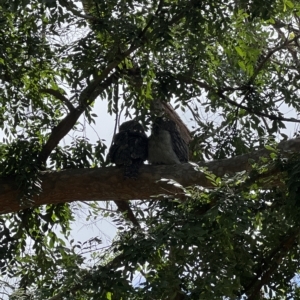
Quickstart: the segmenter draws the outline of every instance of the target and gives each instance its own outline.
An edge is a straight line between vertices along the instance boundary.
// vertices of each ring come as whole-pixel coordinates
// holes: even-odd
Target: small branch
[[[41,93],[46,93],[51,95],[62,101],[68,108],[70,112],[76,109],[75,108],[73,105],[60,91],[52,89],[46,88],[40,90]]]
[[[265,117],[271,120],[284,121],[289,122],[300,123],[300,120],[298,120],[294,118],[286,118],[274,115],[270,115],[262,112],[260,111],[256,111],[246,106],[240,104],[230,99],[222,93],[221,89],[217,94],[219,96],[227,102],[237,107],[245,110],[251,113],[261,117]]]
[[[281,45],[276,47],[268,52],[266,56],[265,56],[257,67],[254,71],[254,72],[249,81],[250,82],[254,82],[255,79],[258,74],[262,69],[265,63],[270,59],[273,54],[280,50],[284,48],[288,45],[288,41],[286,41]]]
[[[123,213],[125,215],[125,219],[127,219],[133,223],[133,225],[139,228],[140,228],[140,225],[133,212],[129,204],[129,202],[125,201],[120,201],[116,200],[114,201],[117,207],[119,212]]]
[[[206,83],[202,81],[197,80],[191,77],[186,76],[181,74],[172,74],[173,76],[179,80],[181,80],[187,83],[194,83],[198,85],[199,87],[203,88],[207,91],[213,91],[214,89]],[[231,91],[231,88],[230,89]]]
[[[41,150],[39,157],[40,163],[45,164],[49,156],[53,149],[57,146],[60,141],[73,127],[79,118],[82,113],[83,113],[84,109],[80,108],[81,109],[76,109],[70,112],[57,126],[53,128],[52,132],[48,140]]]
[[[79,12],[78,10],[71,6],[71,4],[67,1],[63,1],[61,0],[60,2],[65,4],[65,7],[73,13],[74,15],[87,20],[89,20],[95,21],[100,20],[96,18],[96,17],[88,15],[84,15]]]
[[[294,60],[296,68],[295,68],[299,73],[299,70],[300,62],[298,58],[297,51],[294,50],[294,46],[292,45],[289,46],[291,47],[287,47],[287,49],[291,55],[293,60]],[[286,40],[287,39],[284,33],[281,29],[276,27],[276,22],[273,26],[282,40]],[[299,51],[299,46],[298,39],[295,39],[295,46],[297,45]]]
[[[270,59],[272,55],[278,51],[283,49],[286,48],[286,47],[299,39],[300,35],[298,35],[291,39],[292,40],[287,39],[280,45],[269,51],[267,54],[254,71],[254,73],[251,77],[249,81],[250,83],[253,82],[258,74],[262,69],[265,63]]]
[[[155,17],[151,17],[149,21],[138,37],[138,39],[134,41],[128,49],[122,53],[118,55],[116,59],[108,64],[106,68],[102,71],[100,75],[96,77],[92,83],[82,91],[82,92],[79,99],[82,105],[86,105],[87,101],[89,100],[90,102],[94,101],[98,94],[94,92],[102,81],[111,73],[113,69],[117,67],[119,63],[127,57],[129,56],[135,51],[143,45],[144,41],[144,37],[146,33],[151,25]],[[162,5],[163,1],[164,0],[161,0],[158,6],[158,8],[155,14],[157,15]]]
[[[272,253],[267,262],[268,263],[264,263],[260,266],[261,270],[255,277],[248,287],[242,292],[247,294],[251,293],[247,300],[253,300],[257,299],[261,291],[262,286],[269,283],[270,278],[279,267],[283,258],[287,254],[294,244],[295,240],[298,239],[300,231],[298,229],[293,233],[282,241],[278,247]]]
[[[67,8],[75,15],[84,19],[89,20],[95,21],[99,21],[99,19],[93,16],[88,15],[84,15],[80,13],[74,9],[70,7]]]
[[[270,131],[270,129],[268,124],[265,118],[266,117],[262,117],[262,120],[267,130],[267,132],[271,132]],[[269,133],[270,135],[271,137],[272,135],[273,134]]]
[[[300,123],[300,120],[298,120],[294,118],[286,118],[274,115],[270,115],[262,112],[260,111],[256,111],[248,107],[238,103],[232,100],[227,96],[222,93],[226,90],[230,90],[234,91],[238,90],[242,90],[242,88],[238,88],[230,89],[231,88],[220,89],[217,91],[215,90],[210,86],[206,83],[192,78],[188,78],[182,75],[175,75],[179,80],[183,80],[187,83],[194,83],[198,85],[199,87],[203,88],[207,91],[211,91],[216,93],[219,97],[223,99],[230,104],[235,106],[236,107],[243,109],[249,112],[250,113],[263,117],[265,117],[271,120],[275,120],[282,121]]]
[[[149,21],[139,35],[138,38],[140,41],[143,38],[150,27],[153,23],[154,19],[154,16],[152,15]],[[160,1],[154,15],[157,16],[163,5],[164,1],[165,0],[160,0]]]
[[[175,16],[168,22],[168,26],[169,25],[177,24],[181,19],[186,17],[186,15],[187,11],[185,9],[181,9],[179,13],[177,15],[173,15]]]

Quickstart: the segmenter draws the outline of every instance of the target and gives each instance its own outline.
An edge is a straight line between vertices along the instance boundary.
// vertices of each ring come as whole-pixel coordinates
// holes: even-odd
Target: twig
[[[282,241],[279,246],[274,249],[270,255],[266,263],[262,264],[260,272],[257,272],[257,274],[250,284],[248,285],[242,293],[250,294],[249,292],[254,286],[254,288],[251,294],[248,298],[248,300],[253,300],[257,299],[263,285],[267,284],[270,278],[280,265],[281,262],[284,257],[292,247],[295,241],[299,235],[299,228],[289,236]]]
[[[40,89],[41,94],[42,93],[46,93],[51,95],[62,101],[68,108],[70,112],[74,110],[75,110],[75,108],[71,102],[58,90],[51,89],[45,88],[44,89]]]
[[[232,100],[227,96],[223,94],[224,90],[230,90],[229,88],[221,89],[217,90],[217,91],[206,83],[192,78],[188,78],[182,75],[175,75],[176,78],[183,80],[188,83],[194,83],[203,88],[207,91],[215,92],[219,97],[223,99],[230,104],[235,106],[236,107],[243,109],[249,112],[262,117],[265,117],[271,120],[275,120],[282,121],[300,123],[300,120],[298,120],[294,118],[286,118],[274,115],[270,115],[262,112],[260,111],[256,111],[248,107],[236,102]],[[236,89],[231,89],[234,90],[242,90],[242,88],[234,88]]]
[[[260,63],[254,72],[254,73],[251,77],[249,81],[250,82],[254,82],[254,81],[256,77],[263,67],[265,63],[269,60],[272,55],[278,51],[283,49],[289,45],[290,44],[291,44],[299,39],[300,35],[298,35],[296,36],[290,40],[286,39],[286,41],[282,42],[284,43],[280,45],[269,51],[268,53]]]
[[[73,14],[84,19],[89,20],[97,21],[98,19],[96,17],[88,15],[84,15],[82,14],[71,6],[71,4],[67,1],[63,1],[65,0],[61,1],[61,3],[64,3],[66,8],[70,10]]]
[[[230,99],[221,92],[221,90],[216,94],[218,95],[223,99],[229,103],[235,106],[245,110],[251,113],[261,117],[266,117],[271,120],[283,121],[290,122],[300,123],[300,120],[294,119],[296,118],[286,118],[274,115],[270,115],[262,112],[260,111],[256,111],[250,108],[240,104]]]

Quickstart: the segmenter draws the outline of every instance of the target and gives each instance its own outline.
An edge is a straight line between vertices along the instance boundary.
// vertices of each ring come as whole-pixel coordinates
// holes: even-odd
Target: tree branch
[[[274,114],[270,115],[262,112],[263,111],[257,111],[232,100],[227,96],[223,94],[225,90],[230,90],[234,91],[238,90],[242,90],[242,88],[227,88],[216,90],[210,86],[206,83],[195,79],[194,78],[190,78],[179,74],[180,75],[175,75],[179,80],[183,80],[187,83],[192,83],[196,84],[200,87],[205,89],[207,91],[211,91],[216,93],[219,97],[223,99],[228,103],[236,107],[243,109],[248,112],[256,115],[261,117],[265,117],[271,120],[275,120],[282,121],[300,123],[300,120],[298,120],[294,118],[286,118],[278,116]]]
[[[262,69],[265,64],[271,57],[274,54],[278,51],[283,49],[288,46],[288,45],[294,41],[295,40],[290,40],[286,39],[281,45],[279,45],[268,52],[267,54],[262,60],[254,71],[254,72],[249,81],[249,83],[255,82],[254,81],[255,79],[259,73]],[[299,38],[299,37],[300,36],[296,37]]]
[[[51,134],[48,140],[42,149],[39,156],[39,161],[40,159],[41,163],[46,163],[46,161],[53,150],[58,144],[63,137],[71,130],[77,121],[84,110],[83,108],[79,108],[72,111],[53,129]]]
[[[62,101],[68,108],[70,112],[76,109],[75,108],[73,105],[60,91],[52,89],[46,88],[40,90],[41,93],[45,93],[49,94]]]
[[[280,265],[282,260],[284,257],[294,245],[295,241],[299,238],[299,229],[293,232],[281,242],[272,255],[267,263],[260,266],[261,271],[257,274],[253,280],[249,285],[242,293],[250,294],[247,300],[253,300],[258,299],[261,291],[262,286],[268,284],[270,278],[276,271]]]
[[[271,120],[284,121],[289,122],[300,123],[300,120],[298,120],[294,118],[288,118],[277,116],[274,114],[270,115],[270,114],[263,113],[262,111],[255,110],[243,105],[236,102],[232,100],[228,97],[223,94],[221,90],[218,93],[217,91],[218,96],[219,96],[223,99],[230,104],[242,109],[246,110],[248,112],[256,115],[261,117],[265,117]]]
[[[85,15],[80,13],[77,9],[78,9],[72,2],[71,0],[71,2],[70,4],[68,1],[61,1],[61,3],[63,3],[67,9],[71,11],[74,15],[84,19],[89,20],[95,21],[99,20],[99,19],[93,16],[85,14]],[[72,8],[71,4],[72,3],[73,7]],[[74,8],[75,6],[76,8],[76,9]]]
[[[140,175],[137,180],[124,179],[122,170],[118,168],[114,167],[87,169],[72,169],[55,172],[44,172],[41,176],[43,193],[39,196],[33,198],[35,207],[46,204],[54,204],[77,201],[104,201],[109,200],[126,201],[136,199],[142,199],[161,198],[157,195],[166,195],[181,198],[186,198],[181,188],[168,183],[168,181],[161,181],[161,177],[170,180],[174,180],[179,183],[184,187],[196,185],[214,189],[214,187],[203,172],[196,170],[194,165],[188,163],[186,164],[153,166],[149,165],[142,166],[140,170]],[[205,167],[217,176],[221,177],[225,174],[232,174],[244,170],[251,171],[251,166],[248,161],[251,159],[258,161],[259,157],[265,156],[269,156],[269,151],[265,149],[228,159],[201,163],[200,166]],[[0,213],[4,213],[15,212],[25,208],[20,206],[18,199],[18,190],[15,185],[14,178],[0,180]],[[300,139],[294,139],[279,144],[279,149],[296,152],[300,152]],[[263,183],[263,188],[267,188],[275,184],[283,185],[278,178],[278,182],[273,182]],[[276,169],[269,172],[273,172],[281,172]]]

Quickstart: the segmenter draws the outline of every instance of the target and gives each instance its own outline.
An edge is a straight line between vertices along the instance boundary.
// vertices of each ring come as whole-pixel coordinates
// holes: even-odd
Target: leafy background
[[[285,125],[298,123],[299,99],[298,87],[299,83],[299,1],[293,1],[171,1],[43,1],[0,1],[0,125],[3,135],[0,151],[1,176],[4,181],[13,178],[22,210],[1,215],[0,239],[0,263],[4,294],[11,299],[238,299],[280,299],[298,297],[299,290],[295,280],[299,267],[299,158],[296,154],[283,157],[272,142],[286,138]],[[153,105],[157,99],[162,103],[169,102],[192,118],[191,161],[218,160],[252,152],[268,144],[272,156],[252,163],[253,172],[242,172],[220,179],[202,168],[215,188],[210,190],[197,186],[184,188],[187,202],[172,198],[167,201],[135,201],[134,212],[143,229],[135,228],[123,215],[97,202],[64,204],[32,207],[34,197],[42,193],[40,172],[108,166],[105,153],[110,141],[103,141],[103,129],[113,135],[115,125],[108,127],[106,113],[116,119],[137,117],[148,130],[155,112]],[[104,235],[79,242],[71,239],[71,226],[84,216],[91,223],[110,216],[119,232],[108,246],[103,245]],[[275,183],[267,186],[263,179],[270,174]],[[142,276],[138,285],[135,276]]]

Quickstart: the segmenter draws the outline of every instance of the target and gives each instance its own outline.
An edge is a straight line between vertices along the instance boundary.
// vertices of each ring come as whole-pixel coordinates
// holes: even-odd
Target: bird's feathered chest
[[[166,130],[158,130],[156,133],[151,135],[149,139],[148,154],[148,161],[153,164],[179,164],[183,162],[188,162],[188,150],[186,145],[182,142],[181,138],[173,134]]]
[[[147,137],[144,133],[132,131],[128,130],[129,131],[123,131],[118,133],[114,138],[113,144],[110,149],[109,154],[111,161],[118,166],[131,164],[135,160],[139,160],[143,161],[147,159],[148,145],[148,141]]]

